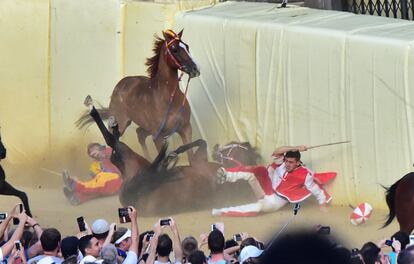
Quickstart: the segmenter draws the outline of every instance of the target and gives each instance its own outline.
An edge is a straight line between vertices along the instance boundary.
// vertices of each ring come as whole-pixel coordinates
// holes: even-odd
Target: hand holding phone
[[[83,232],[87,230],[86,227],[85,220],[84,222],[84,218],[85,217],[81,216],[77,218],[77,222],[80,232]]]
[[[17,241],[15,241],[15,246],[17,251],[19,251],[21,249],[21,245],[19,240]]]
[[[393,242],[392,240],[386,240],[385,242],[385,246],[386,245],[390,247],[392,246]]]
[[[160,226],[163,226],[170,225],[170,219],[161,219],[160,222]]]
[[[242,237],[241,234],[235,234],[233,237],[234,240],[238,242],[242,241]]]
[[[131,222],[131,220],[129,216],[128,208],[118,208],[118,212],[120,223],[124,223]]]

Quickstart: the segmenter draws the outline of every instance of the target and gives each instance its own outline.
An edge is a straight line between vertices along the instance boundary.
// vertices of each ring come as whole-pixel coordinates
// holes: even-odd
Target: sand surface
[[[117,209],[120,205],[116,196],[101,198],[76,206],[70,205],[59,188],[32,187],[22,187],[15,185],[28,193],[33,214],[42,227],[55,227],[61,231],[64,236],[76,234],[77,230],[76,217],[83,215],[90,224],[97,218],[103,218],[111,222],[118,222]],[[364,242],[371,241],[376,242],[384,237],[388,237],[398,230],[398,226],[395,220],[391,225],[384,229],[379,229],[388,212],[384,210],[374,210],[372,216],[366,224],[354,227],[349,221],[351,210],[348,206],[330,206],[328,213],[320,212],[318,206],[312,201],[304,203],[298,214],[287,228],[292,229],[303,227],[310,227],[315,224],[330,225],[333,234],[340,238],[342,243],[348,247],[361,247]],[[287,206],[278,212],[266,214],[256,217],[240,218],[212,217],[209,210],[196,211],[172,215],[176,219],[182,238],[188,235],[193,235],[197,237],[203,232],[208,232],[212,223],[217,222],[224,222],[226,239],[237,233],[244,231],[265,241],[273,234],[277,233],[280,229],[293,215],[291,207]],[[157,219],[167,216],[138,217],[140,231],[150,230]],[[2,211],[8,211],[12,204],[20,202],[16,197],[0,196],[0,207]]]

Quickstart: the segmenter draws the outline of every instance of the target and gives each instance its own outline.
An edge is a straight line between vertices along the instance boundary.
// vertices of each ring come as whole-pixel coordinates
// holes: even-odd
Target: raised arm
[[[178,228],[174,219],[171,216],[170,221],[170,225],[173,235],[173,244],[174,248],[175,262],[182,262],[183,254],[182,252],[181,241],[179,234]]]

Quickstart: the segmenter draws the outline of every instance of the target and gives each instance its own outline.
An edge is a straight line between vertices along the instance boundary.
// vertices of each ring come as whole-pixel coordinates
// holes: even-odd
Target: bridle
[[[180,37],[175,33],[171,30],[169,29],[165,31],[165,35],[166,34],[171,37],[171,40],[167,42],[166,40],[165,43],[165,56],[175,64],[179,70],[183,71],[183,67],[172,53],[170,49],[170,45],[175,42],[178,41],[178,44],[182,43],[185,47],[187,51],[189,50],[188,45],[182,41]],[[178,79],[181,79],[181,75],[180,78]]]
[[[248,148],[242,145],[237,143],[232,143],[234,144],[229,144],[222,147],[220,145],[217,149],[215,155],[218,160],[217,161],[221,164],[223,164],[225,160],[228,160],[233,162],[238,166],[242,166],[243,164],[239,161],[230,156],[232,152],[235,148],[240,148],[246,150],[248,150]],[[225,153],[225,154],[222,153],[226,152]]]

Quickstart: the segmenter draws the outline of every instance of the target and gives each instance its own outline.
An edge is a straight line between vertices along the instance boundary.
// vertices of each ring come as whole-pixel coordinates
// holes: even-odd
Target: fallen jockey
[[[122,184],[121,175],[117,167],[111,163],[110,158],[112,152],[112,148],[101,145],[98,143],[92,143],[88,145],[88,154],[93,160],[93,161],[90,167],[90,175],[91,179],[87,181],[81,181],[75,178],[70,177],[68,172],[65,170],[62,174],[65,185],[63,190],[66,197],[73,206],[101,196],[108,196],[117,194]]]
[[[272,156],[274,160],[267,168],[261,165],[257,166],[240,166],[233,168],[220,168],[218,172],[218,179],[219,183],[230,182],[234,182],[238,180],[247,180],[252,187],[254,192],[258,198],[258,202],[238,206],[211,210],[213,215],[230,216],[254,216],[264,212],[272,212],[278,210],[288,203],[298,203],[303,201],[313,194],[318,202],[322,211],[327,211],[326,205],[333,199],[322,186],[337,176],[335,172],[319,173],[314,173],[303,165],[300,160],[301,156],[300,152],[307,151],[307,146],[300,146],[292,147],[286,146],[277,148]],[[259,184],[251,184],[256,181]]]

